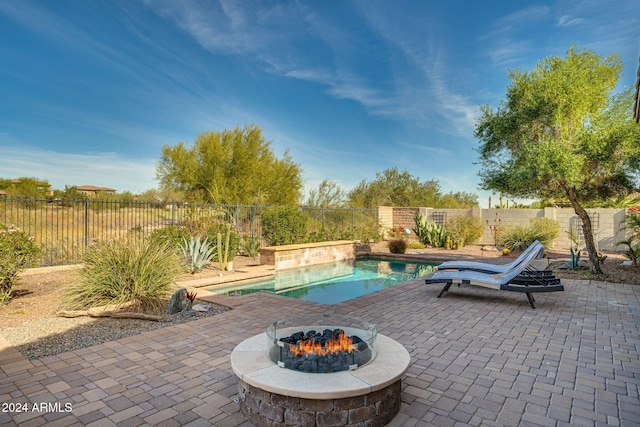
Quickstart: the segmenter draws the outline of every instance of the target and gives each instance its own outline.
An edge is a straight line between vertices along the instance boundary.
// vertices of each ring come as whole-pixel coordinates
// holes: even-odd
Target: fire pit
[[[334,314],[325,314],[321,315],[291,318],[274,322],[267,328],[267,352],[270,359],[280,367],[310,373],[329,373],[356,369],[365,365],[375,358],[375,342],[377,335],[377,330],[374,325],[356,318]]]
[[[386,425],[400,410],[401,378],[408,368],[410,360],[409,354],[399,343],[377,332],[376,326],[352,317],[330,314],[298,317],[273,322],[265,333],[249,338],[238,345],[231,354],[231,365],[239,380],[239,394],[238,401],[242,413],[256,426]],[[313,352],[306,354],[296,354],[307,347],[313,347]]]

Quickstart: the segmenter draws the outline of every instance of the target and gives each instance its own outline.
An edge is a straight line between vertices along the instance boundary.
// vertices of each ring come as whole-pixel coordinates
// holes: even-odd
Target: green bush
[[[391,253],[398,254],[404,254],[406,251],[408,244],[406,240],[402,239],[393,239],[395,240],[390,240],[388,243],[388,247]]]
[[[309,218],[302,212],[298,209],[293,207],[276,207],[265,210],[261,215],[262,235],[270,246],[304,243],[307,236]]]
[[[540,241],[545,247],[552,245],[555,240],[559,237],[560,228],[558,222],[549,218],[533,218],[528,225],[508,225],[501,228],[499,238],[499,245],[512,251],[523,251],[536,240]]]
[[[37,260],[41,250],[30,237],[18,229],[12,226],[8,228],[0,223],[0,305],[5,304],[11,299],[13,288],[19,279],[18,274]]]
[[[75,310],[107,305],[121,306],[128,303],[139,304],[141,308],[159,312],[162,308],[162,300],[168,296],[173,280],[182,273],[183,269],[177,250],[172,243],[155,239],[145,239],[128,238],[121,240],[99,242],[89,247],[85,253],[83,261],[83,267],[78,274],[78,278],[65,292],[63,303],[64,309]]]
[[[473,244],[480,240],[484,232],[485,225],[482,218],[469,216],[454,216],[447,221],[446,229],[451,235],[453,241],[462,241],[466,244]]]

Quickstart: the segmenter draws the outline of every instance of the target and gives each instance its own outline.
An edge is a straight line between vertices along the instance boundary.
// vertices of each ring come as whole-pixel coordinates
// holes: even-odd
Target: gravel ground
[[[192,321],[215,315],[228,310],[227,307],[206,303],[214,308],[210,312],[200,313],[195,317],[185,317],[179,314],[173,315],[171,322],[161,322],[133,319],[95,318],[84,317],[72,318],[59,317],[55,314],[65,285],[73,282],[77,268],[44,268],[29,270],[22,275],[21,280],[14,290],[14,297],[6,306],[0,306],[0,334],[29,359],[35,359],[118,339],[156,329]],[[594,276],[588,269],[575,271],[554,268],[554,274],[561,278],[596,280],[607,282],[640,284],[640,269],[621,265],[625,258],[620,253],[610,253],[603,266],[604,276]],[[458,251],[431,248],[410,251],[416,253],[444,255],[452,259],[459,258],[480,258],[484,259],[501,257],[500,253],[482,250],[480,246],[468,246]],[[549,262],[552,268],[566,263],[568,253],[562,252],[549,252]],[[257,264],[256,260],[243,257],[235,257],[234,262],[236,270],[249,268]],[[197,279],[209,275],[219,275],[220,271],[212,267],[192,277]],[[388,252],[385,242],[373,246],[373,251]]]
[[[184,317],[179,313],[171,316],[172,320],[168,322],[162,322],[134,319],[91,318],[87,317],[65,318],[56,316],[30,320],[16,327],[2,327],[2,335],[20,352],[30,360],[36,359],[98,344],[157,329],[197,320],[226,311],[225,307],[213,305],[213,309],[205,313],[200,313],[195,317]]]
[[[58,317],[56,313],[65,286],[74,280],[77,268],[44,268],[30,270],[24,273],[14,290],[14,297],[6,306],[0,306],[0,334],[20,352],[31,360],[90,346],[157,329],[197,320],[227,311],[227,307],[197,300],[195,302],[213,307],[207,312],[197,312],[196,317],[185,317],[179,313],[170,316],[172,321],[164,322],[134,319],[77,317],[73,318]],[[202,274],[214,274],[210,271]]]

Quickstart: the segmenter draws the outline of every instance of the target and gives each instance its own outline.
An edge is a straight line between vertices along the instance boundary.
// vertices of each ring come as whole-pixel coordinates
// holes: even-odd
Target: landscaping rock
[[[212,309],[212,305],[196,304],[192,306],[192,310],[202,312],[206,312]]]
[[[167,313],[172,314],[179,313],[183,311],[191,309],[191,301],[187,297],[187,292],[185,288],[181,288],[174,293],[171,298],[168,304],[168,308]]]

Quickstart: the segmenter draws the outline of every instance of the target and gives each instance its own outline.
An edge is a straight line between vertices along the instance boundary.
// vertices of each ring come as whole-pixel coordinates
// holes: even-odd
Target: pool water
[[[279,271],[271,278],[225,286],[218,286],[209,290],[214,293],[233,296],[248,294],[262,291],[293,298],[327,304],[335,304],[404,282],[428,273],[437,263],[369,258],[358,258],[353,260],[318,265],[295,269]]]

